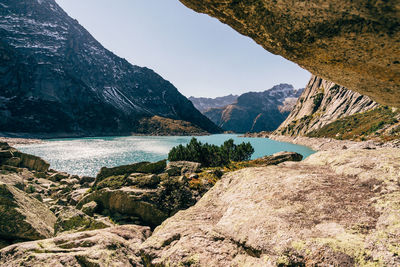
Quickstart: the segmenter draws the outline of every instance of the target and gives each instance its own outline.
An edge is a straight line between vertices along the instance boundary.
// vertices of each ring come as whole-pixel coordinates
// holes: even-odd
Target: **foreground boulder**
[[[0,251],[0,265],[3,266],[142,266],[140,255],[138,250],[139,246],[151,233],[148,227],[128,225],[110,228],[64,235],[54,238],[31,242],[22,243],[10,246]]]
[[[153,189],[142,189],[131,187],[124,187],[116,189],[110,189],[106,188],[99,190],[87,195],[78,203],[77,207],[82,208],[86,203],[95,202],[101,207],[101,213],[114,217],[119,217],[120,214],[127,216],[127,220],[132,223],[138,223],[146,225],[155,226],[159,225],[162,221],[166,219],[168,214],[162,211],[152,200],[157,198],[157,191]]]
[[[257,0],[259,1],[215,0],[198,1],[194,0],[179,0],[194,11],[208,14],[227,24],[242,34],[248,36],[272,53],[281,55],[313,73],[350,89],[369,96],[381,104],[400,107],[400,60],[398,50],[398,41],[400,37],[400,17],[398,13],[398,1],[372,1],[357,0],[345,2],[338,0],[323,1],[317,0],[312,0],[301,2],[285,0],[277,1]]]
[[[86,231],[91,230],[100,229],[110,227],[102,222],[98,221],[91,217],[81,211],[71,207],[66,207],[62,209],[57,213],[57,220],[54,227],[55,234],[68,232],[69,233]]]
[[[288,161],[300,161],[304,158],[301,154],[294,152],[290,152],[282,151],[284,152],[279,152],[274,154],[270,156],[266,156],[255,160],[252,160],[251,163],[261,166],[276,165],[283,162]]]
[[[9,242],[24,240],[34,240],[52,237],[54,233],[54,224],[56,221],[55,215],[49,210],[47,206],[42,203],[38,200],[30,196],[24,192],[9,184],[0,183],[0,239],[11,241]]]
[[[96,184],[100,182],[106,178],[112,176],[124,175],[128,175],[132,173],[139,173],[156,174],[160,173],[164,171],[166,167],[166,160],[164,160],[157,162],[153,163],[147,162],[141,162],[128,165],[119,166],[110,168],[104,167],[102,168],[96,178],[95,183]]]
[[[332,266],[374,265],[379,266],[398,266],[400,262],[400,164],[400,149],[386,149],[368,150],[351,150],[318,152],[302,162],[286,162],[276,166],[249,168],[226,174],[195,206],[180,212],[163,222],[142,245],[142,253],[147,265],[170,266]]]
[[[186,173],[195,173],[200,171],[201,164],[196,162],[184,161],[171,161],[173,162],[169,162],[166,169],[167,173],[171,175],[171,176],[178,175],[176,176],[183,175]]]

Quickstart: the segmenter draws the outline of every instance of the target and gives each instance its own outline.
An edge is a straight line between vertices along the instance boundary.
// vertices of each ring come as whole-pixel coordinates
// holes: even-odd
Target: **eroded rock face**
[[[400,204],[399,200],[400,184],[400,154],[398,149],[379,149],[373,150],[357,149],[351,150],[317,152],[302,162],[286,162],[279,165],[257,168],[248,168],[235,172],[226,174],[195,206],[179,212],[154,230],[153,235],[142,244],[142,253],[147,264],[164,265],[216,266],[305,266],[348,266],[374,264],[381,266],[395,266],[400,264],[399,252],[400,236]]]
[[[10,246],[0,251],[0,265],[3,266],[143,266],[138,249],[140,244],[150,235],[150,229],[147,227],[132,225],[126,225],[106,229],[90,231],[65,235],[51,239],[40,240],[35,242],[22,243]]]
[[[334,83],[313,75],[302,94],[298,100],[294,108],[286,119],[275,132],[277,134],[295,136],[307,134],[339,119],[358,113],[367,111],[375,108],[380,105],[368,97],[347,89]]]
[[[400,50],[398,42],[400,38],[400,18],[398,1],[343,1],[337,0],[329,1],[315,0],[298,2],[285,0],[277,1],[258,0],[254,1],[221,0],[179,0],[184,4],[198,12],[205,13],[217,18],[222,22],[229,25],[240,33],[253,39],[267,50],[297,63],[314,74],[371,97],[378,102],[392,106],[400,107]]]

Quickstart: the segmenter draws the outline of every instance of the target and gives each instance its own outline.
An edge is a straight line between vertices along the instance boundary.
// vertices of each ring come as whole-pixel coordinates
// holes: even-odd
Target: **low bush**
[[[197,162],[201,163],[203,167],[213,167],[224,166],[228,165],[232,161],[244,161],[249,160],[254,152],[254,148],[252,147],[250,143],[243,143],[238,145],[234,144],[233,138],[224,142],[222,146],[211,145],[207,143],[204,144],[200,142],[195,138],[192,138],[189,144],[185,146],[181,145],[175,147],[171,149],[168,156],[168,160],[173,161],[190,161]]]

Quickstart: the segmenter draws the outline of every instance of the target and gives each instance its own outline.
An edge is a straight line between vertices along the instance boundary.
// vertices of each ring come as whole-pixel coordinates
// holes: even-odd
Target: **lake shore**
[[[26,138],[22,138],[4,137],[0,137],[0,142],[5,142],[9,144],[11,146],[19,145],[23,145],[36,144],[43,143],[44,141],[40,139]]]
[[[400,141],[398,140],[387,142],[373,141],[375,140],[362,141],[340,140],[329,138],[313,138],[302,136],[290,137],[292,136],[275,135],[265,132],[259,133],[248,133],[242,136],[246,137],[267,138],[272,140],[306,146],[316,151],[336,150],[351,149],[373,149],[386,147],[391,148],[400,148]]]

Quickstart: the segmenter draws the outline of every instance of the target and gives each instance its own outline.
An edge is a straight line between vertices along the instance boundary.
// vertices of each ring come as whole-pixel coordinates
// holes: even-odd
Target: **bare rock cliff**
[[[361,112],[367,111],[380,106],[368,97],[347,89],[332,82],[327,81],[317,76],[312,76],[305,90],[298,100],[296,105],[288,117],[279,127],[275,132],[276,134],[291,135],[304,135],[320,128],[338,119],[352,115]]]
[[[348,1],[337,0],[325,1],[321,0],[299,1],[282,0],[278,1],[261,0],[247,1],[227,0],[223,1],[217,0],[179,0],[184,4],[195,11],[208,14],[227,24],[242,34],[250,37],[267,50],[297,63],[314,74],[371,97],[378,102],[391,106],[400,106],[400,47],[398,43],[400,39],[400,9],[398,1],[366,1],[362,0]]]

